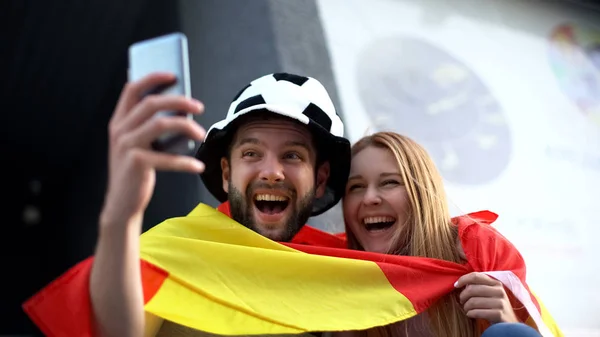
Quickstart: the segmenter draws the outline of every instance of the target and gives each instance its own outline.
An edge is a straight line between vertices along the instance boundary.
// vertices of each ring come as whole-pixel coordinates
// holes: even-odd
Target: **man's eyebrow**
[[[259,139],[251,137],[248,137],[240,139],[234,144],[234,147],[238,147],[242,146],[246,144],[259,145],[263,145],[263,144]],[[306,142],[302,141],[288,141],[284,143],[284,146],[289,147],[301,147],[305,149],[306,151],[310,152],[311,148]]]
[[[301,141],[287,141],[285,144],[285,146],[290,147],[301,147],[305,149],[305,150],[309,152],[311,151],[311,147],[305,142]]]
[[[247,144],[260,145],[261,145],[260,139],[248,137],[247,138],[243,138],[237,141],[234,146],[237,147]]]

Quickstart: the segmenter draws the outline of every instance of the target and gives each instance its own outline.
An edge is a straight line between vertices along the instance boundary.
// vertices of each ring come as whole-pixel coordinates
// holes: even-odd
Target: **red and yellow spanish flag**
[[[291,243],[276,243],[248,229],[229,218],[229,205],[224,204],[217,210],[201,203],[188,216],[166,220],[141,236],[141,263],[146,311],[183,326],[221,335],[288,334],[316,331],[360,330],[404,320],[423,312],[436,300],[452,291],[458,278],[472,271],[486,272],[502,282],[527,310],[525,320],[545,336],[563,336],[554,321],[525,283],[525,262],[515,247],[490,226],[497,216],[487,210],[454,219],[459,227],[459,234],[468,262],[463,265],[435,259],[387,255],[345,249],[344,236],[336,236],[305,226]],[[24,310],[47,336],[91,336],[92,316],[88,285],[93,261],[92,257],[80,263],[24,303]]]

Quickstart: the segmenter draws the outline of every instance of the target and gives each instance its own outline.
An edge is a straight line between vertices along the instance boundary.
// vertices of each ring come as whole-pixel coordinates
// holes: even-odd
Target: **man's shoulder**
[[[208,212],[211,213],[219,212],[225,214],[226,216],[230,216],[229,212],[229,208],[228,204],[222,204],[217,207],[214,207],[204,203],[200,202],[186,215],[189,216],[196,216],[204,214]]]
[[[329,233],[307,225],[305,225],[294,237],[291,241],[291,243],[332,248],[347,248],[347,245],[345,235],[336,234],[336,235]],[[223,202],[215,208],[212,207],[203,203],[199,203],[187,216],[197,216],[209,213],[214,213],[217,211],[231,218],[230,206],[229,202]]]
[[[332,234],[307,225],[305,225],[294,237],[291,241],[291,243],[332,248],[347,248],[346,240],[344,236]]]

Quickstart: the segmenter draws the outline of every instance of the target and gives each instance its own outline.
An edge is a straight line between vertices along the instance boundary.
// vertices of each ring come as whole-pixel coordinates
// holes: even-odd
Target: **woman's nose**
[[[377,189],[372,187],[368,187],[364,195],[363,199],[363,203],[366,205],[377,205],[381,203],[381,198]]]

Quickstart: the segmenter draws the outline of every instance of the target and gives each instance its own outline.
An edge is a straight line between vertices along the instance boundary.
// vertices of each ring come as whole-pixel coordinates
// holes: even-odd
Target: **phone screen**
[[[135,43],[129,47],[129,62],[128,77],[129,81],[136,81],[152,73],[159,72],[168,72],[176,75],[176,82],[171,84],[155,88],[146,94],[162,94],[179,95],[191,97],[191,92],[187,37],[181,33],[174,33],[158,37]],[[176,154],[190,155],[195,149],[195,141],[179,134],[165,133],[153,142],[152,146],[154,150]],[[192,119],[193,115],[185,112],[175,111],[159,111],[155,118],[166,116],[179,116]]]

